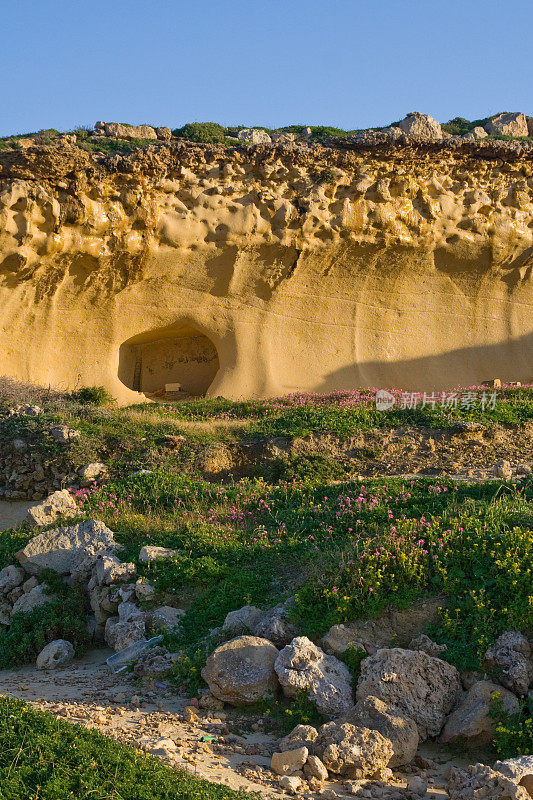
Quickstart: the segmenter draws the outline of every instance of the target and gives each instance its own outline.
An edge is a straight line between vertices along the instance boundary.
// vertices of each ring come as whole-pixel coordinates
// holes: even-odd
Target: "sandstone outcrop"
[[[229,147],[153,140],[155,144],[123,154],[90,153],[68,142],[0,152],[0,343],[6,375],[52,386],[103,385],[123,403],[173,386],[178,395],[273,396],[300,389],[315,391],[382,385],[427,391],[477,383],[496,373],[506,380],[530,380],[533,311],[530,251],[533,244],[533,156],[530,142],[462,141],[460,137],[423,142],[395,127],[386,132],[363,132],[330,148],[299,143]]]
[[[411,112],[403,120],[398,123],[398,127],[406,134],[415,138],[427,141],[435,141],[442,138],[442,132],[440,123],[432,117],[418,112]]]
[[[486,131],[490,134],[497,135],[503,135],[513,137],[528,137],[528,124],[526,116],[522,113],[501,113],[492,118],[485,126]]]

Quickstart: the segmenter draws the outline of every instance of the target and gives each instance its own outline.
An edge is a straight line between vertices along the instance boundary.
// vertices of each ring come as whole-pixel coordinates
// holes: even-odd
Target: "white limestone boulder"
[[[37,657],[36,662],[37,669],[44,670],[56,669],[69,663],[73,660],[75,653],[73,645],[67,640],[59,639],[51,642],[43,648]]]
[[[209,656],[201,674],[214,697],[231,704],[251,704],[270,693],[275,692],[278,687],[278,681],[274,667],[279,651],[270,641],[253,636],[240,636],[222,644]]]
[[[275,670],[284,693],[288,697],[294,697],[301,690],[306,690],[310,700],[314,702],[320,713],[330,717],[338,716],[349,711],[354,704],[351,686],[351,676],[347,667],[334,656],[327,655],[308,638],[301,636],[293,639],[291,643],[283,648],[276,659]]]
[[[67,489],[52,492],[45,500],[28,509],[25,521],[34,526],[45,526],[54,523],[59,517],[73,517],[79,514],[80,511],[73,497]]]
[[[83,564],[86,569],[90,564],[94,565],[99,554],[116,550],[119,546],[115,540],[113,532],[101,521],[93,520],[88,520],[73,526],[56,528],[39,534],[30,540],[24,548],[14,556],[26,572],[37,575],[44,569],[51,569],[58,573],[63,575],[75,572]]]

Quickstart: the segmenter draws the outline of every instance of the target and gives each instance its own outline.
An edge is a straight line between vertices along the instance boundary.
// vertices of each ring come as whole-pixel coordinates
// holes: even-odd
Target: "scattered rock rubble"
[[[440,657],[446,650],[421,633],[412,637],[408,647],[383,647],[368,640],[355,693],[345,664],[304,636],[294,636],[290,615],[293,599],[266,611],[249,605],[232,612],[212,636],[231,638],[215,647],[201,673],[209,688],[188,702],[170,694],[181,707],[179,719],[143,713],[148,705],[140,688],[130,703],[144,711],[133,729],[120,723],[125,711],[116,712],[109,702],[122,703],[122,697],[106,695],[107,705],[76,714],[64,699],[40,704],[61,715],[83,721],[177,766],[209,764],[207,778],[224,781],[216,760],[227,757],[226,782],[238,788],[267,787],[267,796],[301,795],[334,800],[347,795],[390,798],[444,797],[444,774],[432,771],[422,753],[426,739],[485,746],[495,731],[490,706],[497,696],[509,713],[514,713],[533,682],[532,647],[526,636],[514,630],[503,633],[486,653],[486,663],[493,679],[463,675]],[[156,592],[148,581],[137,577],[136,564],[119,560],[120,549],[112,531],[96,519],[37,533],[16,556],[17,562],[0,570],[0,623],[9,626],[12,613],[28,611],[53,599],[40,575],[50,567],[69,581],[77,581],[86,591],[90,630],[117,652],[134,643],[145,644],[148,629],[179,628],[183,609],[155,605]],[[493,764],[456,764],[449,770],[447,790],[450,800],[481,798],[527,798],[533,781],[533,756]],[[319,727],[300,725],[282,739],[267,738],[264,717],[253,717],[252,731],[263,734],[252,742],[229,732],[229,717],[246,727],[249,719],[231,706],[251,705],[272,693],[294,697],[303,688],[327,721]],[[169,689],[166,679],[178,656],[160,645],[150,649],[148,644],[135,661],[129,680],[140,682],[154,700],[154,689]],[[55,691],[68,684],[70,674],[78,674],[73,645],[64,639],[49,642],[37,657],[33,683],[39,685],[36,675],[56,674]],[[25,679],[23,669],[2,681],[6,691]],[[146,561],[174,555],[156,547],[146,554]],[[340,632],[330,632],[323,641],[337,643]],[[109,686],[120,679],[108,674],[101,681]],[[413,632],[413,623],[402,627],[404,637]],[[236,752],[246,757],[238,763],[231,762]],[[195,732],[191,741],[184,732],[189,728]]]

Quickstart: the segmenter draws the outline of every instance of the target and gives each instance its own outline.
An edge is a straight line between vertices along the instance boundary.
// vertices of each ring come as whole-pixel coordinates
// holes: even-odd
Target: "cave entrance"
[[[219,359],[215,344],[201,331],[188,323],[177,327],[172,327],[145,332],[129,339],[120,346],[118,378],[130,389],[141,392],[150,397],[165,399],[185,399],[204,396],[219,370]]]

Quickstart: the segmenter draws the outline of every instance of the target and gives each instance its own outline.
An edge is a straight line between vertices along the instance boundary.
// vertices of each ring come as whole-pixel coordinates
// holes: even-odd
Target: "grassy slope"
[[[209,630],[221,624],[228,612],[250,602],[267,608],[292,595],[296,596],[295,622],[310,636],[317,638],[332,624],[378,614],[388,604],[404,606],[421,597],[441,592],[448,598],[432,637],[448,645],[446,657],[461,668],[476,668],[488,645],[505,629],[533,630],[533,482],[530,477],[510,484],[496,480],[481,485],[426,478],[406,482],[396,478],[340,482],[337,472],[324,462],[295,463],[274,482],[251,478],[223,485],[202,480],[194,471],[184,475],[171,452],[163,458],[160,443],[168,433],[182,432],[191,440],[208,441],[284,433],[303,435],[308,431],[331,430],[346,435],[378,425],[419,424],[445,428],[469,419],[488,425],[523,423],[533,419],[533,390],[507,390],[495,410],[429,410],[377,412],[364,397],[343,393],[328,397],[299,396],[279,401],[240,403],[216,400],[118,410],[89,408],[56,399],[50,402],[43,417],[0,420],[0,436],[25,435],[31,430],[36,437],[54,418],[82,430],[80,463],[109,452],[117,477],[104,486],[79,493],[80,515],[105,520],[125,547],[124,558],[136,560],[144,543],[176,548],[176,558],[148,567],[139,564],[139,571],[153,582],[161,597],[169,593],[187,609],[182,634],[168,643],[172,650],[182,650],[174,679],[195,691],[201,684],[199,673],[210,646],[202,640]],[[33,657],[46,638],[76,638],[77,624],[67,610],[79,604],[60,592],[54,611],[38,609],[33,618],[0,635],[0,651],[14,664]],[[12,562],[14,553],[33,535],[29,529],[5,532],[0,538],[0,567]],[[151,474],[131,476],[129,469],[138,466],[156,467]]]
[[[343,475],[332,460],[305,458],[284,463],[273,481],[247,479],[222,485],[203,481],[190,465],[185,444],[179,462],[175,453],[160,446],[166,435],[183,432],[190,442],[278,434],[304,435],[310,431],[331,430],[344,435],[381,425],[418,424],[443,428],[465,421],[514,424],[533,420],[533,389],[511,388],[501,391],[495,409],[433,408],[376,412],[371,391],[341,392],[328,395],[300,395],[265,401],[198,400],[180,404],[146,405],[128,409],[91,408],[59,397],[44,402],[46,413],[38,417],[4,417],[0,422],[0,438],[34,435],[52,459],[59,447],[42,433],[54,420],[74,426],[83,433],[70,452],[81,464],[97,458],[112,464],[117,478],[103,487],[79,493],[80,515],[104,519],[125,546],[125,558],[136,560],[143,543],[176,548],[177,558],[144,570],[160,592],[173,594],[189,610],[179,645],[189,656],[209,629],[221,624],[227,612],[248,603],[270,606],[295,593],[297,621],[304,631],[317,638],[332,624],[378,613],[388,604],[404,605],[418,597],[437,592],[452,598],[435,635],[449,644],[449,657],[459,665],[473,667],[489,641],[507,627],[533,627],[530,598],[533,593],[530,561],[533,543],[533,487],[530,479],[509,486],[497,481],[478,486],[437,479],[421,479],[407,483],[398,479],[339,482]],[[7,661],[21,662],[25,648],[33,655],[43,638],[35,632],[51,626],[40,609],[30,626],[20,621],[19,644],[10,633],[0,635]],[[8,563],[32,532],[21,530],[6,532],[0,539],[0,567]],[[63,617],[73,599],[59,595],[56,616]],[[154,469],[149,475],[132,476],[130,470],[139,467]]]

